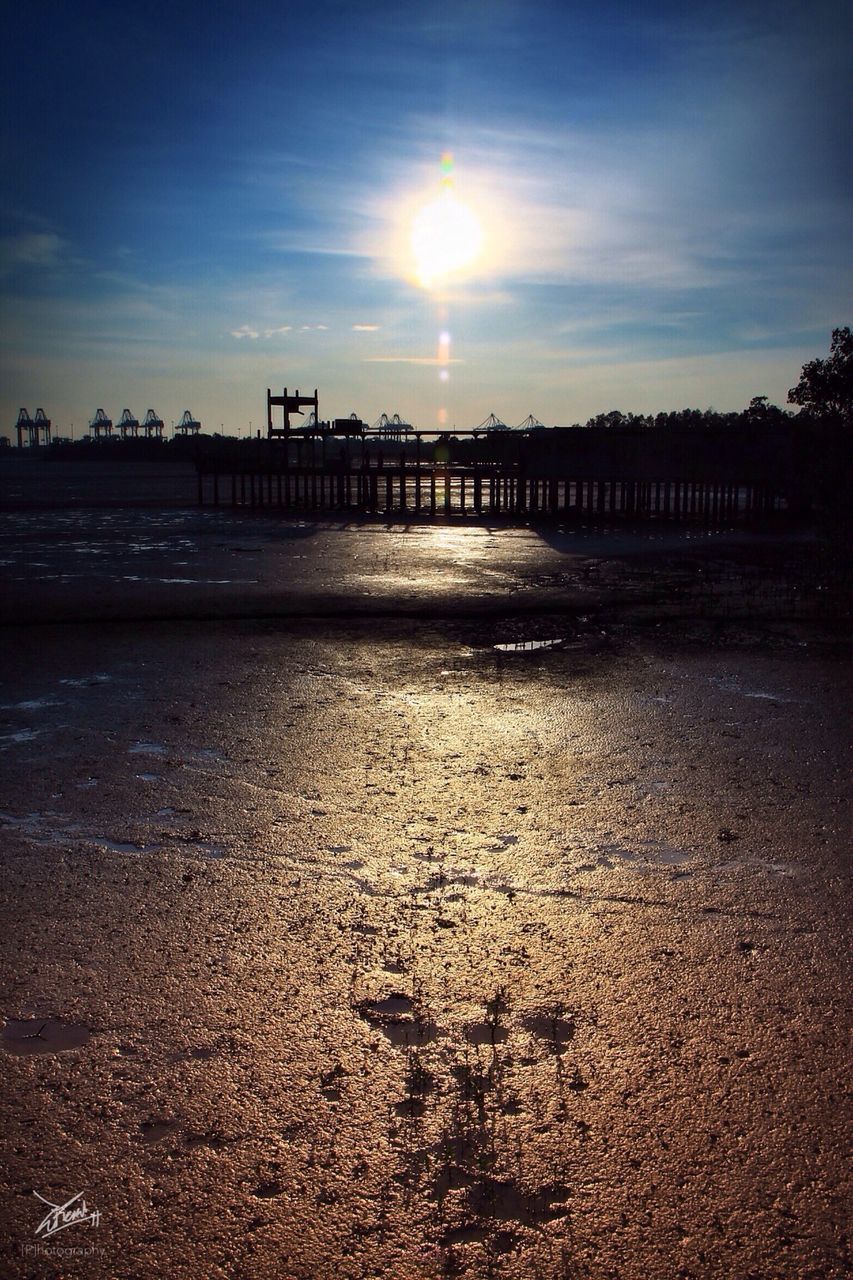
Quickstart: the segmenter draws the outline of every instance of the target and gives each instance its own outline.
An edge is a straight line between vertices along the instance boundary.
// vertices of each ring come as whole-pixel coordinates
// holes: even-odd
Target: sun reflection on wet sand
[[[632,1222],[632,1258],[662,1280],[677,1254],[695,1273],[713,1245],[720,1278],[743,1269],[807,1275],[823,1245],[805,1229],[783,1248],[774,1234],[723,1237],[708,1225],[714,1214],[757,1221],[785,1178],[808,1176],[829,1204],[841,1170],[840,1134],[822,1099],[841,1085],[842,1021],[825,1018],[827,1000],[840,1007],[840,838],[827,821],[841,788],[827,753],[842,735],[838,667],[789,642],[685,644],[617,616],[602,629],[601,546],[569,535],[444,526],[289,526],[220,520],[215,555],[200,534],[198,557],[225,561],[248,544],[267,596],[232,620],[142,620],[39,627],[39,668],[24,645],[10,648],[0,685],[9,780],[1,817],[10,899],[5,1046],[10,1064],[52,1070],[57,1059],[74,1083],[35,1113],[9,1071],[14,1185],[35,1186],[58,1132],[76,1134],[63,1166],[82,1185],[93,1169],[117,1166],[142,1204],[155,1169],[169,1241],[183,1268],[239,1270],[243,1238],[223,1237],[196,1205],[199,1167],[210,1211],[252,1224],[257,1275],[274,1277],[297,1252],[307,1276],[387,1274],[418,1280],[427,1256],[430,1274],[554,1275],[554,1258],[624,1274],[624,1241],[611,1222]],[[318,576],[351,600],[350,584],[377,591],[375,615],[359,621],[346,604],[325,622],[315,615]],[[619,577],[620,603],[647,580],[643,565]],[[123,1256],[144,1269],[138,1232],[121,1234]],[[98,562],[113,570],[126,556],[120,540]],[[406,591],[431,610],[405,618]],[[680,1205],[678,1221],[660,1216],[662,1203]],[[586,590],[583,610],[569,601],[568,590]],[[285,606],[269,608],[279,583]],[[72,1045],[65,1027],[86,1028]]]

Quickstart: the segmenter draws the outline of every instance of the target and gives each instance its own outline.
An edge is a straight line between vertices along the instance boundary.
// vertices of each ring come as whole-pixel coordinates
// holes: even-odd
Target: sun
[[[416,278],[423,287],[429,289],[458,274],[476,262],[484,249],[484,236],[482,226],[472,209],[458,199],[451,189],[444,188],[440,194],[422,207],[412,220],[410,232],[410,245],[414,260]]]

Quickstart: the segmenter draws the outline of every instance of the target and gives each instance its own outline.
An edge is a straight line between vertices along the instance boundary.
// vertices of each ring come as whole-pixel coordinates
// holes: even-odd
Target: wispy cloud
[[[262,330],[248,324],[244,324],[237,329],[229,331],[230,336],[238,340],[245,338],[256,340],[262,337],[267,340],[277,336],[293,332],[297,333],[310,332],[324,332],[328,331],[329,326],[322,324],[283,325],[266,328]]]
[[[327,240],[319,240],[316,227],[304,230],[296,228],[286,231],[264,229],[241,233],[235,238],[243,242],[249,242],[268,253],[285,256],[294,255],[325,257],[336,257],[355,260],[366,256],[365,252],[350,242],[348,223],[342,220],[337,224],[341,206],[337,204],[335,218],[326,213],[323,220],[331,225],[322,229]],[[328,188],[307,191],[305,195],[305,208],[322,208],[321,196],[328,195]]]
[[[454,358],[448,359],[440,359],[436,357],[404,356],[372,356],[364,358],[363,363],[392,364],[402,364],[426,366],[446,366],[452,364],[456,365],[466,363],[463,359]]]
[[[66,242],[54,232],[42,231],[38,232],[25,232],[0,238],[0,270],[8,272],[20,267],[55,268],[63,264],[65,252],[67,248]]]
[[[377,324],[360,324],[358,323],[351,326],[352,331],[357,332],[374,332],[379,330],[381,326]]]

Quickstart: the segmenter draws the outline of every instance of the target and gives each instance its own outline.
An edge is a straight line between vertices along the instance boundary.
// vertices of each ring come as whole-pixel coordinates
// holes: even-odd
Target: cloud
[[[334,237],[335,243],[319,243],[316,238],[317,232],[313,227],[305,230],[295,227],[285,232],[280,230],[264,230],[240,233],[239,240],[253,243],[265,252],[285,256],[327,257],[349,259],[358,259],[367,255],[356,247],[345,243],[347,228],[346,221],[341,217],[339,226],[334,225],[332,216],[327,214],[324,220],[332,224],[328,230],[330,238]],[[307,206],[312,208],[321,201],[322,191],[310,191],[305,193]]]
[[[54,268],[62,265],[66,242],[54,232],[26,232],[15,235],[6,236],[0,239],[0,270],[7,272],[19,267]]]
[[[353,332],[374,332],[379,330],[381,326],[377,324],[353,324],[351,327]]]
[[[231,336],[239,340],[245,338],[256,340],[261,337],[268,340],[278,335],[292,332],[327,331],[329,327],[324,324],[304,324],[295,328],[291,325],[284,325],[266,328],[261,330],[244,323],[239,329],[229,331]]]
[[[364,363],[402,364],[436,366],[446,366],[450,364],[462,364],[466,361],[457,358],[441,359],[434,357],[390,356],[373,356],[364,358]]]

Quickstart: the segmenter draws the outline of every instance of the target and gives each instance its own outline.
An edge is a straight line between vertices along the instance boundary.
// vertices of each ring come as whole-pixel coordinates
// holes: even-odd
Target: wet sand
[[[849,672],[815,574],[795,571],[811,542],[654,532],[312,525],[192,512],[54,512],[6,515],[1,748],[5,926],[3,934],[4,1272],[12,1276],[348,1278],[550,1277],[839,1277],[845,1274],[845,1046],[849,1023],[846,882]],[[47,1199],[59,1205],[81,1190],[101,1219],[36,1237]],[[557,642],[543,649],[495,650],[532,639]],[[26,1250],[89,1249],[85,1257]]]

